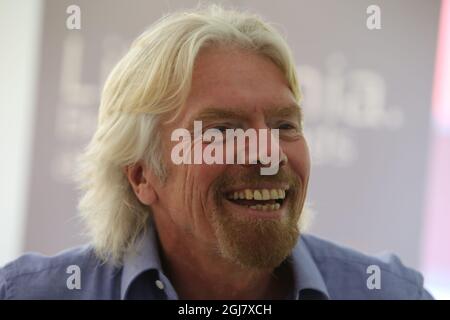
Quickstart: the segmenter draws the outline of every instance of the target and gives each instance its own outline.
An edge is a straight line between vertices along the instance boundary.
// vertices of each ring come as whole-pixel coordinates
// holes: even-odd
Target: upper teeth
[[[244,189],[244,190],[232,192],[228,194],[227,198],[237,200],[237,199],[256,200],[261,200],[284,199],[286,195],[285,190],[281,189]]]

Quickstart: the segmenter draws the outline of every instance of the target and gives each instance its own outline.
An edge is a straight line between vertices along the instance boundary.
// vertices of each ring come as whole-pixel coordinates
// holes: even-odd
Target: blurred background
[[[286,37],[294,53],[304,94],[305,126],[313,162],[308,200],[316,215],[309,232],[370,254],[388,251],[397,253],[405,264],[419,270],[425,275],[427,287],[436,298],[450,298],[450,1],[426,0],[320,0],[278,0],[213,1],[255,12],[272,22]],[[77,215],[77,192],[70,178],[76,156],[88,142],[95,129],[98,104],[104,79],[134,38],[165,13],[195,6],[197,1],[176,0],[156,1],[122,1],[0,0],[0,136],[1,142],[0,175],[0,266],[30,250],[52,255],[63,249],[86,242]],[[71,20],[78,10],[80,25]]]

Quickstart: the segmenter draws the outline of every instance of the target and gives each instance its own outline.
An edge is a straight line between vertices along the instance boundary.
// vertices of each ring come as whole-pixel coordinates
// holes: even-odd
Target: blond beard
[[[288,257],[298,240],[302,226],[300,225],[303,205],[303,199],[300,194],[301,188],[299,183],[295,182],[291,189],[292,195],[289,199],[287,210],[287,214],[279,220],[265,219],[257,219],[246,217],[238,217],[224,210],[222,203],[223,200],[218,195],[216,200],[217,208],[212,213],[211,218],[217,241],[217,249],[221,256],[245,268],[269,269],[273,269],[277,267]]]

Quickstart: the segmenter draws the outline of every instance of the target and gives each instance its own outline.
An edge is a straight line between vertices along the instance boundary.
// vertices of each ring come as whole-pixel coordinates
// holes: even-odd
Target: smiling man
[[[25,298],[136,299],[421,299],[431,297],[423,288],[423,281],[419,273],[403,266],[396,257],[373,258],[305,234],[302,230],[307,213],[304,209],[310,171],[308,147],[302,132],[301,96],[293,58],[285,41],[273,28],[256,16],[212,6],[206,9],[174,14],[164,17],[139,37],[109,76],[102,94],[97,131],[80,160],[78,177],[83,195],[78,206],[92,238],[91,244],[66,251],[54,257],[27,254],[0,269],[0,297],[7,299]],[[173,138],[178,129],[187,134],[189,143],[182,148],[192,161],[174,161],[173,155],[179,141]],[[195,156],[197,150],[202,157],[211,146],[220,143],[214,150],[214,157],[225,161],[204,161]],[[269,174],[262,174],[262,168],[277,168]],[[201,123],[201,132],[196,132],[196,123]]]

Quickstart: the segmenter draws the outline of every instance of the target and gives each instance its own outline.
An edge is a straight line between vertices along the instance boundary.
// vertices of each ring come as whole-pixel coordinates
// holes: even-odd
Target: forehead
[[[208,48],[200,53],[197,58],[193,73],[191,91],[186,103],[182,108],[180,115],[184,120],[193,118],[197,114],[223,110],[225,116],[226,112],[244,115],[249,115],[263,113],[267,114],[283,110],[296,105],[295,99],[289,88],[289,84],[278,66],[268,58],[259,54],[238,49]]]

